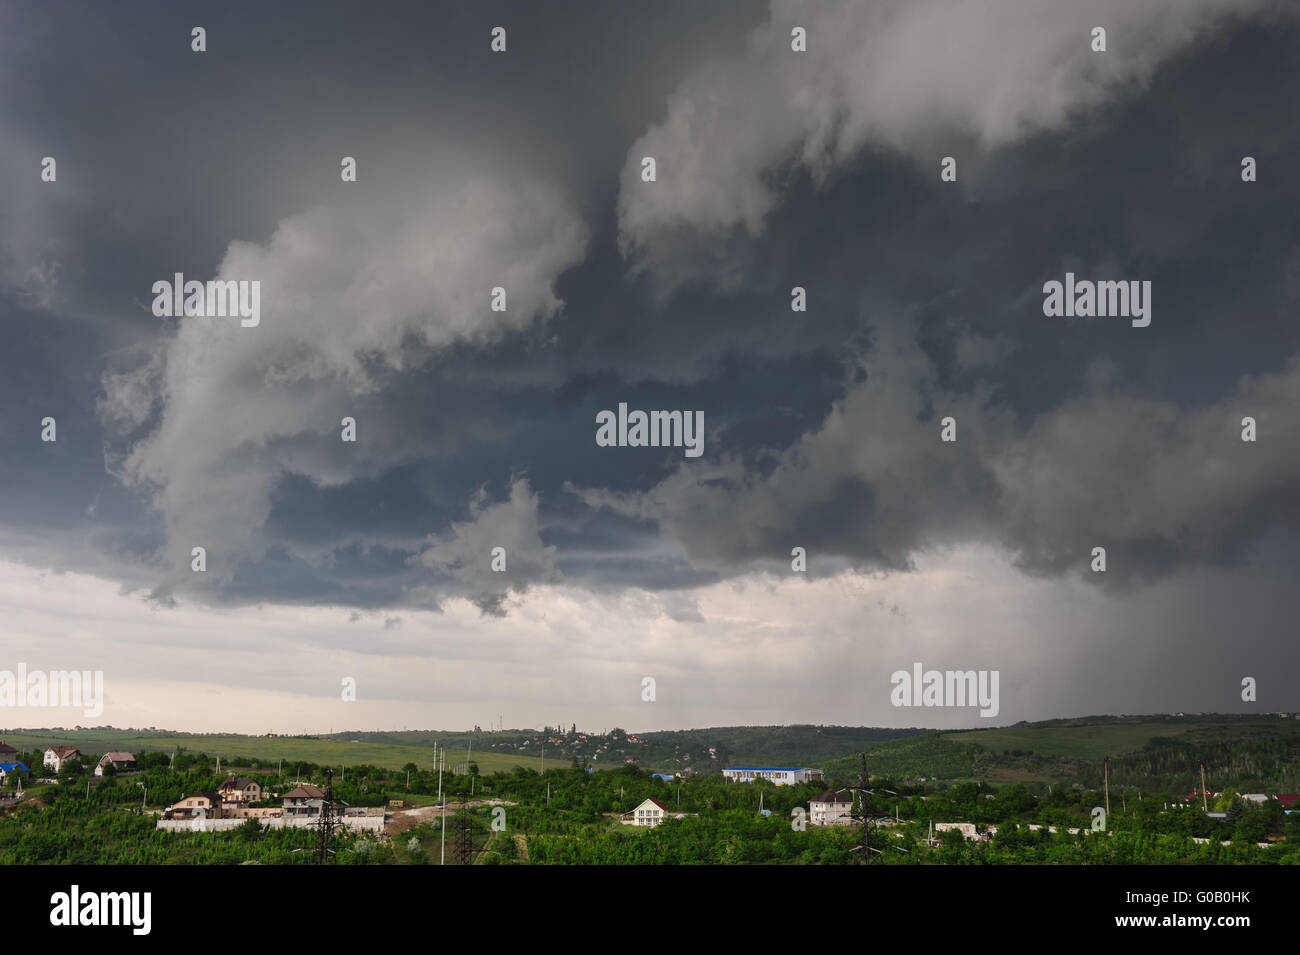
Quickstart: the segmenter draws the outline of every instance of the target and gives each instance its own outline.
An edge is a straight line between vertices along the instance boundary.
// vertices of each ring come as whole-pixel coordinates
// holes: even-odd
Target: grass
[[[1083,725],[1019,726],[996,729],[963,731],[942,734],[942,738],[957,743],[976,743],[992,751],[1017,750],[1030,751],[1038,755],[1091,760],[1140,750],[1154,737],[1174,737],[1208,727],[1221,726],[1216,723],[1196,723],[1138,722]]]
[[[272,766],[282,758],[286,772],[296,761],[334,767],[365,764],[396,770],[411,762],[421,769],[435,769],[433,751],[430,747],[286,737],[273,738],[232,735],[156,734],[125,730],[63,730],[34,733],[20,732],[3,734],[4,741],[21,750],[60,745],[75,745],[85,753],[98,754],[112,750],[121,750],[134,753],[183,751],[221,757],[224,764],[237,757],[241,766],[252,758]],[[475,751],[471,756],[484,775],[521,767],[538,770],[541,761],[536,757]],[[446,766],[452,767],[467,760],[466,750],[446,750]]]

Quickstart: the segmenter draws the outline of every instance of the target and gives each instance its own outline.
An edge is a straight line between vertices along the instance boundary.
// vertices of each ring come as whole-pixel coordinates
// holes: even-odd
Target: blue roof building
[[[823,773],[820,769],[801,767],[781,767],[737,766],[723,769],[723,777],[738,782],[752,782],[757,779],[765,779],[777,785],[792,785],[812,781],[821,781]]]

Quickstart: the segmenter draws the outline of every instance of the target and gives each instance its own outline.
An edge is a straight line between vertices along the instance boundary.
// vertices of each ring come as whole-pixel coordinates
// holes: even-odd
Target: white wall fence
[[[263,817],[187,819],[157,819],[156,828],[173,832],[210,832],[231,830],[243,825],[247,818],[257,818],[262,825],[272,829],[289,828],[312,828],[318,825],[320,817],[313,815],[290,816],[276,815]],[[380,812],[375,814],[352,814],[337,816],[335,820],[338,825],[357,831],[382,832],[387,816]]]

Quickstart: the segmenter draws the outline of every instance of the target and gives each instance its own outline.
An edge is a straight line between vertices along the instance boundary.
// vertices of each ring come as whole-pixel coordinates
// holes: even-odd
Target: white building
[[[653,798],[647,798],[627,815],[631,817],[631,825],[656,827],[665,817],[668,812],[667,808]]]
[[[81,756],[79,749],[74,746],[51,746],[44,751],[43,762],[44,766],[51,769],[56,773],[60,771],[64,762]]]
[[[787,767],[732,767],[723,770],[723,777],[738,782],[752,782],[756,779],[766,779],[777,785],[791,785],[822,780],[822,770],[811,768]]]
[[[810,801],[810,821],[812,825],[821,826],[852,825],[853,821],[850,815],[852,810],[852,801],[849,795],[828,791]]]

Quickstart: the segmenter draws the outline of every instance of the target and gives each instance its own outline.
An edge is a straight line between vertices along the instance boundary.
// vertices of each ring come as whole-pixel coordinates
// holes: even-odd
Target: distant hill
[[[1199,785],[1199,764],[1205,762],[1208,787],[1218,791],[1230,785],[1240,791],[1300,791],[1300,721],[1288,716],[1198,715],[1192,716],[1091,717],[1020,724],[996,729],[935,732],[888,742],[867,751],[868,773],[901,781],[978,779],[996,783],[1059,783],[1095,786],[1102,780],[1102,760],[1109,755],[1112,789],[1129,786],[1153,793],[1187,793]],[[817,764],[830,775],[846,779],[857,775],[860,760],[851,753]]]
[[[471,734],[430,731],[372,732],[343,732],[332,737],[409,746],[450,746],[461,748],[472,745],[474,752],[541,755],[544,742],[547,764],[577,761],[595,766],[623,765],[630,759],[643,768],[665,772],[679,772],[689,768],[698,773],[714,773],[731,764],[814,765],[852,749],[873,748],[885,742],[931,731],[920,729],[805,725],[783,726],[735,726],[629,734],[618,727],[604,734],[582,732],[569,728],[546,727],[541,730],[512,729]]]
[[[222,758],[223,765],[248,767],[254,759],[274,769],[280,759],[288,772],[299,762],[331,767],[369,765],[398,770],[409,762],[424,770],[433,767],[433,746],[396,745],[364,741],[352,742],[347,738],[189,734],[161,731],[103,728],[79,730],[27,730],[0,734],[7,743],[21,750],[42,749],[51,745],[75,745],[87,754],[100,754],[112,750],[122,750],[134,753],[180,751]],[[476,753],[471,754],[483,774],[512,770],[519,766],[535,770],[541,766],[537,756],[519,753]],[[466,750],[448,748],[446,761],[449,768],[466,761]]]
[[[92,754],[113,750],[170,752],[175,749],[221,757],[224,763],[243,766],[253,759],[269,763],[301,761],[323,765],[372,765],[397,769],[411,761],[423,769],[432,764],[434,744],[447,751],[449,765],[473,759],[485,774],[521,766],[536,770],[544,766],[557,767],[573,763],[603,767],[620,766],[631,760],[643,769],[673,773],[689,769],[702,774],[716,773],[729,764],[812,765],[854,749],[873,748],[891,740],[929,731],[914,729],[799,725],[795,726],[727,727],[629,734],[617,728],[604,734],[579,732],[574,727],[470,732],[418,730],[414,731],[346,731],[320,736],[247,736],[231,734],[190,734],[161,730],[97,728],[77,730],[28,730],[3,734],[11,744],[22,749],[72,743]]]
[[[224,765],[246,765],[255,758],[265,766],[300,761],[325,766],[373,765],[396,770],[410,762],[423,769],[433,766],[433,744],[446,749],[450,766],[472,758],[484,774],[517,768],[540,769],[561,767],[574,762],[606,768],[632,761],[641,768],[661,772],[716,773],[728,765],[813,765],[842,780],[857,777],[859,752],[866,752],[869,774],[901,781],[974,779],[997,783],[1099,785],[1104,757],[1111,757],[1111,788],[1130,786],[1154,793],[1186,793],[1199,784],[1199,765],[1205,762],[1210,789],[1300,792],[1300,720],[1288,717],[1199,714],[1192,716],[1094,716],[962,731],[816,725],[725,727],[629,734],[617,728],[604,734],[580,733],[574,727],[468,732],[441,731],[343,732],[324,737],[213,735],[105,728],[0,732],[0,738],[23,750],[70,742],[95,755],[110,750],[170,752],[174,749],[221,758]]]

